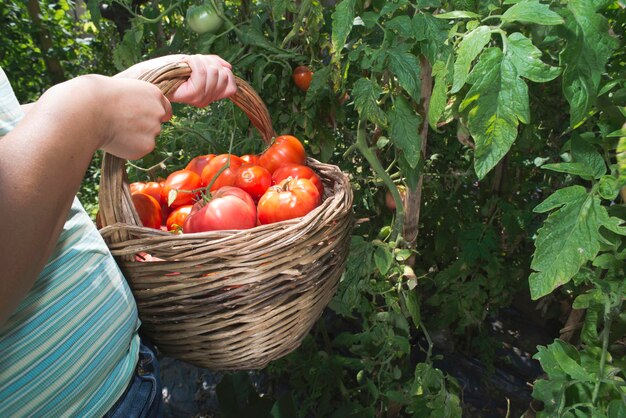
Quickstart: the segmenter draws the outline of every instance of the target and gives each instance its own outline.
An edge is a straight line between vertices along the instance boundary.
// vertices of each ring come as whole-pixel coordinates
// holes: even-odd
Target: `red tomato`
[[[258,201],[265,192],[272,184],[272,174],[265,168],[259,165],[249,164],[243,164],[238,170],[236,174],[235,181],[233,185],[240,188],[248,193],[252,197],[255,202]]]
[[[256,226],[256,207],[250,195],[244,191],[236,187],[230,186],[224,186],[214,193],[212,199],[203,207],[201,202],[195,204],[191,212],[184,223],[183,230],[186,233],[199,232],[217,230],[237,230],[248,229]]]
[[[185,169],[190,170],[195,172],[199,175],[201,175],[204,168],[210,161],[211,159],[215,157],[215,154],[209,154],[197,156],[190,160]]]
[[[282,135],[277,137],[273,143],[259,158],[259,164],[266,168],[272,173],[282,165],[289,163],[305,164],[306,160],[306,155],[305,150],[301,142],[296,137],[289,135]]]
[[[141,192],[149,195],[155,198],[160,204],[162,203],[161,198],[162,185],[158,182],[146,182],[145,186]]]
[[[294,163],[289,163],[278,168],[272,175],[272,180],[273,184],[280,184],[285,179],[289,177],[296,178],[306,178],[313,182],[319,191],[320,196],[323,196],[324,188],[323,184],[320,178],[314,170],[308,166]]]
[[[396,210],[396,204],[392,194],[390,190],[387,190],[385,196],[385,204],[388,209],[393,211]],[[406,190],[405,186],[401,185],[398,185],[397,188],[399,192],[402,199],[403,204],[406,198]]]
[[[245,154],[247,155],[243,155],[240,157],[243,162],[246,163],[252,164],[259,165],[259,156],[257,155],[249,154]]]
[[[201,179],[199,175],[192,171],[183,169],[171,173],[164,182],[161,194],[162,201],[167,205],[169,202],[169,194],[171,190],[176,190],[178,191],[174,200],[169,206],[173,208],[194,203],[199,193],[197,190],[201,187]]]
[[[142,192],[145,187],[146,187],[146,183],[144,182],[134,182],[129,185],[130,192],[131,194],[136,193]]]
[[[140,192],[137,192],[132,194],[133,203],[143,226],[156,229],[160,229],[162,222],[161,208],[159,202],[151,196]]]
[[[313,73],[309,67],[305,66],[299,66],[294,69],[292,74],[292,78],[295,84],[300,90],[305,91],[309,89],[312,79]]]
[[[210,184],[213,178],[223,166],[227,164],[230,160],[230,166],[223,171],[217,178],[209,190],[214,191],[224,186],[231,186],[234,184],[236,173],[239,168],[244,162],[237,156],[230,154],[222,154],[213,158],[203,170],[201,177],[203,187],[206,187]]]
[[[317,188],[310,180],[302,178],[297,179],[286,179],[279,185],[270,187],[264,195],[260,199],[257,207],[259,224],[267,224],[295,218],[303,216],[307,214],[321,203],[321,197]]]
[[[186,219],[190,213],[192,209],[193,205],[185,205],[177,208],[172,211],[169,215],[166,220],[166,227],[168,231],[177,230],[182,228]]]

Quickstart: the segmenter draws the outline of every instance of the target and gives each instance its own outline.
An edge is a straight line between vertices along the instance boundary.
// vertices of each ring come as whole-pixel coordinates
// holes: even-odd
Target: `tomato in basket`
[[[240,157],[243,162],[246,163],[259,165],[259,157],[258,155],[250,154],[245,154]]]
[[[168,206],[173,208],[194,203],[199,193],[199,189],[201,186],[201,177],[193,171],[184,169],[172,172],[166,179],[163,185],[161,193],[161,200]],[[174,199],[170,201],[170,193],[172,190],[176,191]]]
[[[303,145],[296,137],[289,135],[282,135],[277,137],[273,143],[259,158],[259,164],[263,166],[272,173],[281,166],[288,163],[306,164],[306,153]]]
[[[250,194],[250,195],[256,203],[272,184],[272,174],[265,168],[259,165],[251,164],[244,164],[237,171],[235,178],[234,186],[240,188]]]
[[[252,198],[248,193],[236,187],[230,186],[225,186],[214,192],[209,203],[199,202],[194,205],[183,226],[183,233],[189,233],[219,230],[240,230],[252,228],[256,225],[256,207]]]
[[[305,165],[292,163],[288,163],[278,168],[272,175],[272,184],[280,184],[280,182],[289,177],[296,178],[305,178],[310,180],[317,188],[321,196],[323,197],[324,187],[320,178],[314,170],[310,167]]]
[[[199,175],[201,175],[204,168],[209,163],[211,159],[215,157],[215,154],[208,154],[204,155],[197,156],[191,159],[185,168],[185,169],[190,170],[195,172]]]
[[[173,231],[182,230],[185,221],[191,212],[193,205],[184,205],[174,209],[169,215],[166,220],[166,229],[169,231]]]
[[[243,163],[240,157],[230,154],[221,154],[212,159],[203,170],[201,177],[202,186],[208,187],[213,179],[224,166],[229,165],[217,178],[211,186],[210,191],[214,191],[224,186],[231,186],[234,184],[236,172]]]
[[[317,188],[313,182],[304,178],[293,179],[289,178],[284,180],[279,185],[271,186],[259,201],[257,207],[258,220],[259,224],[267,224],[300,217],[305,215],[321,204],[321,197]]]
[[[160,229],[162,222],[161,206],[158,201],[148,194],[137,192],[132,194],[132,201],[141,221],[142,225],[149,228]]]

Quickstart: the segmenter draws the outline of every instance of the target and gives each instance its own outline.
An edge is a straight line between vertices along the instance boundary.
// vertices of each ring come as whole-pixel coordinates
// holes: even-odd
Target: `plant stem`
[[[423,332],[428,344],[428,348],[427,352],[426,363],[430,364],[430,360],[432,353],[433,343],[431,338],[426,328],[423,323],[424,322],[420,320],[419,325]]]
[[[610,313],[611,309],[611,303],[609,297],[605,295],[604,312],[604,324],[601,356],[599,368],[599,374],[598,379],[595,384],[592,397],[592,403],[595,404],[598,396],[601,383],[604,376],[604,372],[607,358],[609,341],[609,333],[612,322],[612,317]]]
[[[366,159],[374,171],[383,181],[386,186],[390,191],[396,204],[396,218],[393,227],[392,240],[395,240],[397,236],[401,234],[404,222],[404,210],[401,196],[393,180],[385,170],[378,158],[370,148],[366,140],[365,123],[364,119],[360,119],[358,123],[357,130],[356,147]]]

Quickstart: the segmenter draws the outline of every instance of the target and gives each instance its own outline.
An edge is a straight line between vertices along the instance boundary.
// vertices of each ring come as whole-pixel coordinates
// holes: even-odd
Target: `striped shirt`
[[[78,200],[74,198],[70,212],[52,255],[28,294],[4,325],[0,325],[0,417],[100,417],[109,410],[123,393],[133,375],[138,357],[139,338],[137,333],[139,322],[135,303],[127,284],[98,231]],[[5,74],[0,67],[0,139],[16,125],[23,115]]]

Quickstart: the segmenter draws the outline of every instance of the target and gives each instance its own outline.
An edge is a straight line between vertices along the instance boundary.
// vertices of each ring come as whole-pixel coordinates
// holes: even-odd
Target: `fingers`
[[[210,103],[230,96],[235,93],[237,89],[234,76],[231,71],[232,65],[220,57],[215,55],[192,55],[184,58],[183,61],[189,65],[192,71],[188,80],[184,83],[174,92],[169,97],[172,101],[189,104],[198,107],[205,107]]]
[[[159,91],[160,95],[159,97],[162,105],[163,107],[164,113],[160,120],[161,123],[164,123],[168,121],[172,118],[172,107],[170,101]]]

